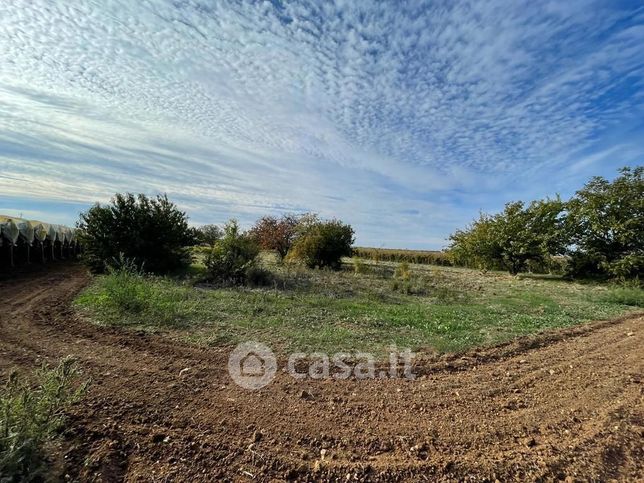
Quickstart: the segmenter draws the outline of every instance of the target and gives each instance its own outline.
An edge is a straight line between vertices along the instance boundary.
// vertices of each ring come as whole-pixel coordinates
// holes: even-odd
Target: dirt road
[[[644,320],[643,315],[552,333],[456,357],[427,360],[415,367],[420,376],[414,381],[394,380],[297,381],[281,371],[272,384],[256,392],[236,387],[227,374],[228,349],[202,349],[179,344],[160,337],[92,326],[77,317],[69,305],[74,296],[89,280],[82,268],[59,266],[46,273],[26,275],[0,282],[0,372],[14,366],[29,368],[44,360],[54,362],[63,355],[75,355],[94,383],[84,402],[73,409],[61,450],[61,477],[85,481],[211,481],[215,479],[242,480],[435,480],[644,480],[643,420]]]

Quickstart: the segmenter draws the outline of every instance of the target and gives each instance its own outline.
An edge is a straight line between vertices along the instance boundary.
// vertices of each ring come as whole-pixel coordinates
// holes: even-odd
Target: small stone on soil
[[[156,444],[162,443],[166,439],[166,435],[161,433],[157,433],[152,436],[152,442]]]

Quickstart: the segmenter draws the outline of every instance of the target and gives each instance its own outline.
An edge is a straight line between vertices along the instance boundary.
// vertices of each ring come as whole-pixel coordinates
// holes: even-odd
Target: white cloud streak
[[[221,221],[230,214],[248,221],[265,212],[316,210],[327,216],[340,216],[357,225],[361,243],[401,245],[403,240],[431,246],[482,208],[497,207],[505,200],[497,191],[511,191],[535,179],[544,179],[571,163],[574,174],[585,175],[595,165],[593,152],[626,153],[634,159],[644,153],[642,130],[604,146],[602,135],[644,112],[644,8],[617,2],[573,1],[406,2],[346,1],[326,2],[168,1],[16,0],[0,5],[0,198],[103,202],[116,191],[168,192],[199,222]]]

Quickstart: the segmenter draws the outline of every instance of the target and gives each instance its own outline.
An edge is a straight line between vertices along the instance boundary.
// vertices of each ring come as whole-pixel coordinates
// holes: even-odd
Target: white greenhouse
[[[80,247],[76,237],[77,233],[76,229],[56,224],[50,224],[44,222],[0,215],[0,266],[7,266],[12,267],[19,264],[30,263],[35,260],[42,263],[52,260],[69,258],[78,254]]]

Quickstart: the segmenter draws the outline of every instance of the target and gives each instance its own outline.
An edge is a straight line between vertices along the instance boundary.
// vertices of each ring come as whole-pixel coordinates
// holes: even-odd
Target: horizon
[[[155,2],[154,9],[139,3],[52,2],[42,0],[7,4],[0,22],[0,65],[0,213],[73,226],[80,212],[121,192],[165,194],[197,225],[219,224],[236,217],[245,228],[264,215],[311,212],[349,222],[356,230],[356,246],[437,250],[445,247],[449,234],[469,223],[480,211],[495,213],[512,200],[527,201],[557,194],[568,199],[593,176],[616,177],[620,167],[641,165],[644,155],[644,6],[635,1],[514,2],[401,4],[335,2],[320,6],[306,2],[225,3],[210,6],[200,3]]]

